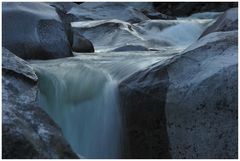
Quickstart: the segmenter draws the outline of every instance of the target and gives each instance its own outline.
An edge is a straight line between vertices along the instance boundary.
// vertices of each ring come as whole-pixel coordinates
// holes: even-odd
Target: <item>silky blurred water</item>
[[[95,33],[96,53],[74,53],[74,57],[61,59],[38,61],[29,61],[34,67],[39,78],[38,86],[40,91],[38,97],[39,103],[44,109],[58,124],[61,128],[65,137],[68,141],[75,152],[85,158],[121,158],[122,154],[122,137],[123,137],[121,112],[119,107],[118,86],[119,82],[136,72],[147,68],[153,64],[163,62],[170,59],[183,50],[192,43],[196,41],[206,27],[213,22],[217,14],[204,13],[206,14],[196,14],[187,18],[180,18],[177,20],[168,21],[164,20],[154,20],[140,23],[135,25],[131,31],[130,35],[124,33],[123,35],[119,34],[115,35],[115,39],[110,45],[108,41],[96,42],[102,39]],[[116,36],[128,36],[135,36],[138,37],[131,42],[133,43],[153,47],[158,49],[158,51],[142,51],[120,52],[110,52],[109,49],[115,47],[114,41],[117,41],[117,46],[126,44],[125,40],[132,40]],[[99,33],[102,38],[107,37],[111,34],[116,34],[116,32]],[[93,32],[86,34],[92,36]],[[84,25],[87,25],[87,20]]]

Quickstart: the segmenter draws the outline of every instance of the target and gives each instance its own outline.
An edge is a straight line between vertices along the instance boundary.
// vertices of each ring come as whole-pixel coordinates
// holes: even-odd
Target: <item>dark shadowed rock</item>
[[[78,21],[78,18],[72,14],[69,14],[68,11],[72,8],[78,6],[76,3],[66,2],[50,2],[49,4],[55,8],[57,13],[59,16],[63,24],[65,30],[67,34],[68,39],[71,47],[73,43],[73,33],[71,25],[71,22]]]
[[[4,2],[2,7],[3,7],[3,44],[6,48],[15,53],[20,57],[24,59],[51,59],[72,56],[71,50],[65,29],[55,9],[47,4],[41,3],[30,3],[26,2],[20,3],[12,3]]]
[[[149,48],[139,45],[126,45],[121,47],[120,47],[113,50],[113,52],[117,52],[130,51],[157,51],[153,49],[147,49]]]
[[[73,37],[73,41],[72,50],[75,52],[79,52],[84,53],[89,52],[87,53],[94,52],[94,48],[92,43],[90,42],[92,41],[90,41],[83,36],[81,35],[76,31],[74,31]]]
[[[217,21],[210,26],[204,31],[200,37],[200,38],[210,33],[214,32],[227,31],[238,30],[238,8],[234,8],[227,10],[224,14],[217,19]]]
[[[166,95],[169,84],[167,71],[163,70],[159,72],[151,72],[149,69],[145,74],[145,72],[134,74],[134,76],[128,79],[120,84],[120,90],[123,115],[124,129],[125,134],[124,151],[124,158],[143,158],[141,159],[147,158],[151,159],[164,158],[171,158],[169,150],[169,143],[166,124],[165,107]],[[141,81],[147,80],[144,78],[148,78],[146,83]],[[133,82],[139,82],[135,84]],[[156,79],[160,77],[160,79]]]
[[[224,32],[212,33],[200,39],[179,55],[166,61],[154,65],[145,70],[139,71],[128,78],[120,84],[120,93],[122,105],[122,109],[126,135],[125,142],[126,158],[133,158],[205,158],[238,158],[238,129],[237,82],[238,84],[237,69],[238,64],[237,55],[238,51],[237,42],[237,31]]]
[[[37,86],[36,86],[38,78],[32,68],[28,63],[16,56],[3,47],[3,61],[2,68],[3,66],[2,89],[2,152],[2,159],[36,159],[43,158],[47,159],[54,158],[78,158],[64,138],[60,128],[56,124],[36,103],[37,90]]]
[[[157,12],[153,12],[155,13],[148,13],[145,15],[151,19],[155,19],[168,20],[176,20],[176,17],[172,16],[170,16]]]
[[[184,16],[188,16],[194,13],[205,12],[221,12],[225,11],[230,8],[237,7],[239,3],[235,2],[154,2],[153,6],[154,4],[155,9],[161,13],[171,16],[177,16],[179,17]]]

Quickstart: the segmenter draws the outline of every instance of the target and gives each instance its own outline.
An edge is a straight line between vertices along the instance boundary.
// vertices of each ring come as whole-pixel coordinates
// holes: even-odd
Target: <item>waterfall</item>
[[[117,82],[112,79],[110,75],[100,70],[93,69],[85,65],[79,64],[63,64],[65,63],[54,66],[56,67],[49,66],[36,69],[39,77],[39,90],[40,88],[39,99],[40,103],[51,117],[61,126],[64,135],[69,142],[76,153],[86,158],[121,158],[121,146],[120,142],[121,136],[121,124],[118,99],[118,89]]]
[[[206,18],[209,14],[203,14],[195,15],[191,17],[168,21],[164,20],[151,20],[124,28],[124,30],[120,29],[113,32],[107,32],[110,27],[116,27],[116,25],[101,25],[99,28],[94,26],[87,29],[84,36],[93,41],[98,52],[90,54],[78,53],[74,53],[74,57],[53,60],[37,61],[30,61],[34,67],[39,78],[38,86],[40,91],[38,97],[40,105],[54,120],[61,128],[65,137],[75,152],[83,158],[122,158],[122,140],[123,135],[118,96],[118,86],[119,82],[128,76],[140,70],[145,69],[152,64],[167,60],[173,57],[195,41],[196,41],[202,32],[213,20],[196,19],[196,17]],[[146,45],[146,47],[156,47],[157,51],[141,51],[111,52],[110,48],[123,46],[129,43],[140,45]],[[92,21],[85,21],[86,25]],[[93,21],[93,23],[99,23],[99,21]],[[82,27],[75,23],[76,27]],[[110,23],[116,23],[116,19],[114,21]],[[118,20],[117,23],[123,23]],[[213,18],[216,14],[211,15]],[[134,40],[129,42],[126,40]]]
[[[129,52],[116,54],[114,53],[103,53],[96,55],[94,54],[90,55],[86,54],[75,55],[75,57],[62,59],[38,61],[31,61],[39,78],[38,84],[39,90],[38,98],[40,106],[48,113],[61,128],[66,139],[67,139],[74,151],[82,157],[87,158],[122,158],[122,127],[118,96],[118,85],[120,80],[129,75],[139,70],[144,69],[150,65],[160,61],[164,61],[169,57],[163,54],[169,54],[177,51],[173,50],[171,51],[162,51],[163,57],[155,52],[139,52]]]

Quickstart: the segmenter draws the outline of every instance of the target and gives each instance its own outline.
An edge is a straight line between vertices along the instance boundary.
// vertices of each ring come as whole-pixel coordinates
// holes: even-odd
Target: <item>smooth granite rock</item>
[[[166,61],[154,65],[145,70],[139,71],[123,81],[120,85],[120,91],[124,124],[126,137],[125,140],[126,158],[170,158],[181,159],[186,158],[203,159],[238,158],[238,152],[238,90],[237,92],[238,76],[237,70],[238,62],[237,55],[238,51],[237,34],[236,30],[229,32],[218,32],[207,35],[196,42],[180,54]]]
[[[65,57],[72,56],[71,48],[68,39],[64,26],[57,13],[55,9],[49,5],[44,3],[21,2],[13,2],[15,3],[8,2],[4,2],[2,7],[3,9],[2,15],[3,21],[3,46],[12,52],[16,53],[16,55],[24,59],[50,59],[61,58]]]

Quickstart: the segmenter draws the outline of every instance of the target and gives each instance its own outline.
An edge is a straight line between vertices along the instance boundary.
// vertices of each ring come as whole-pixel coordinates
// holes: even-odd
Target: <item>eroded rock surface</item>
[[[16,56],[3,47],[3,61],[2,68],[3,66],[2,89],[2,126],[2,140],[3,148],[2,155],[3,159],[19,159],[60,158],[78,158],[64,138],[61,132],[61,130],[51,118],[37,105],[36,100],[37,93],[38,91],[36,86],[38,78],[32,68],[27,62]]]

